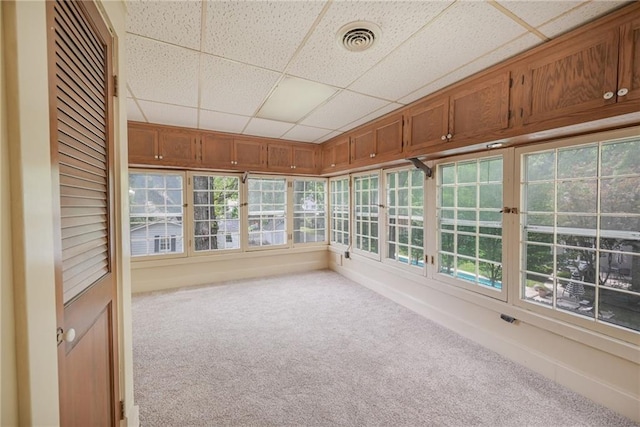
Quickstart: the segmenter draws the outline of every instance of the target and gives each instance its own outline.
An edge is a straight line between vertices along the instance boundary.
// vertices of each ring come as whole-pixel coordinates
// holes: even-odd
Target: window
[[[330,242],[336,244],[349,245],[349,177],[330,180],[330,192],[331,202],[330,206],[331,212],[331,235]]]
[[[397,262],[422,268],[424,268],[424,173],[418,169],[389,172],[386,175],[387,217],[387,252],[386,257]]]
[[[355,249],[372,254],[379,254],[379,223],[378,219],[379,215],[379,176],[376,172],[375,174],[362,175],[354,178],[354,225]]]
[[[171,253],[180,254],[184,252],[183,245],[184,238],[183,225],[183,175],[179,173],[149,172],[130,172],[129,177],[130,215],[130,235],[132,256],[154,255]]]
[[[287,221],[286,178],[248,178],[248,243],[250,247],[267,247],[287,244]]]
[[[240,248],[240,226],[239,207],[240,181],[239,177],[231,176],[193,175],[193,220],[194,248],[195,252],[226,250]]]
[[[293,182],[293,229],[294,243],[326,242],[326,210],[325,206],[326,190],[326,180],[300,179],[295,179]]]
[[[502,290],[502,216],[501,211],[503,204],[503,160],[501,156],[442,164],[438,166],[438,195],[437,206],[439,253],[439,272],[474,284],[482,288],[494,290]]]
[[[640,139],[604,142],[558,148],[523,154],[520,187],[522,213],[520,218],[521,234],[521,297],[525,300],[551,309],[574,314],[600,322],[610,323],[640,331]]]

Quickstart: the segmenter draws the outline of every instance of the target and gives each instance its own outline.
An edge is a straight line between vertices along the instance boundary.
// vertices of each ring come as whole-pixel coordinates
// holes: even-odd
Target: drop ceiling
[[[320,143],[398,108],[612,11],[629,1],[331,1],[129,1],[126,44],[128,120],[316,143]],[[342,47],[335,36],[341,28],[354,21],[371,21],[381,29],[371,49],[353,53]],[[278,114],[278,101],[283,99],[300,106]]]

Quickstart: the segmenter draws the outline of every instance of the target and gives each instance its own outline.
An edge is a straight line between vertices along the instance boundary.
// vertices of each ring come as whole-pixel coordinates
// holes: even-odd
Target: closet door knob
[[[609,99],[613,98],[614,94],[614,92],[609,91],[607,92],[603,95],[603,97],[605,100],[609,100]]]
[[[626,88],[622,88],[618,90],[617,95],[620,96],[624,96],[628,94],[628,89]]]

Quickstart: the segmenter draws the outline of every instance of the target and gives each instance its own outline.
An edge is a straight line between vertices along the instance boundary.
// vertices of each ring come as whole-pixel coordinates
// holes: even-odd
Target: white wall
[[[218,254],[211,256],[197,256],[186,258],[154,260],[137,260],[132,262],[132,289],[134,293],[147,292],[189,286],[210,284],[225,281],[269,276],[328,268],[328,262],[326,246],[312,246],[293,250],[281,249],[228,254]]]
[[[56,330],[56,314],[53,245],[52,176],[50,158],[46,6],[44,1],[2,1],[2,14],[4,72],[1,80],[6,90],[3,94],[1,112],[3,126],[1,145],[0,196],[2,203],[0,222],[2,261],[1,315],[2,341],[2,400],[2,425],[27,425],[50,426],[59,424]],[[120,351],[121,385],[128,417],[122,425],[137,425],[137,411],[133,401],[133,378],[132,374],[129,255],[123,241],[128,234],[128,220],[122,221],[122,212],[127,217],[126,103],[125,86],[122,82],[115,108],[116,118],[116,189],[123,202],[116,205],[117,246],[125,250],[117,250],[116,267],[120,294],[119,313],[121,322]],[[104,1],[103,12],[118,43],[124,45],[125,25],[125,3]],[[123,76],[124,64],[124,46],[117,51],[116,74]],[[17,361],[17,392],[11,374],[12,354]],[[8,146],[11,167],[6,180],[6,155]],[[13,234],[11,246],[7,247],[7,234],[10,230]],[[15,325],[11,324],[11,310],[15,312]],[[10,188],[12,203],[5,203]],[[7,205],[11,206],[11,220],[10,224]],[[15,346],[10,342],[15,334]],[[15,297],[11,301],[11,289]],[[9,251],[14,258],[6,256]]]
[[[409,273],[382,263],[354,255],[346,260],[339,251],[330,251],[329,262],[332,269],[361,284],[488,348],[636,421],[640,423],[640,347],[564,323],[546,318],[508,304]],[[520,320],[515,323],[508,323],[499,318],[503,312]]]

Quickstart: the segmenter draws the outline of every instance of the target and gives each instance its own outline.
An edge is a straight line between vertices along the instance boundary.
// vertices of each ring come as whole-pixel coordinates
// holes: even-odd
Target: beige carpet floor
[[[333,272],[325,271],[228,283],[133,296],[133,311],[135,399],[140,408],[142,426],[576,426],[635,426],[633,422],[514,363]]]

